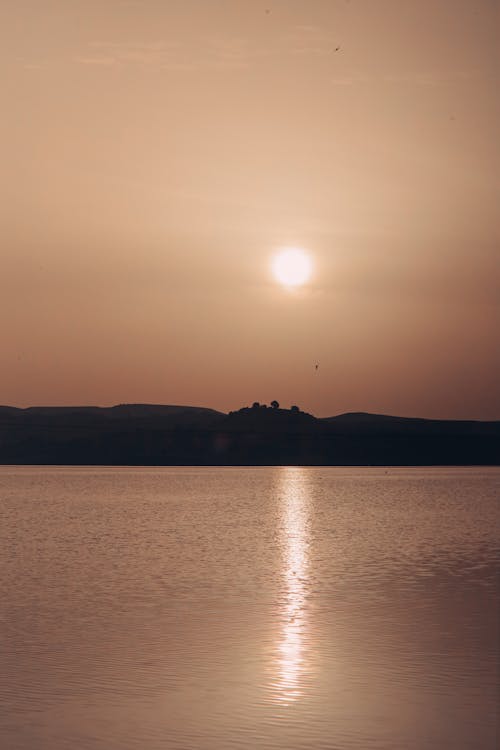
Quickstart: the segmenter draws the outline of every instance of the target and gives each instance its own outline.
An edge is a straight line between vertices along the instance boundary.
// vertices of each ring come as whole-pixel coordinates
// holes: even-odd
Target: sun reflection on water
[[[306,470],[297,467],[285,467],[283,471],[281,488],[283,549],[284,602],[281,614],[283,623],[277,648],[277,673],[275,685],[277,701],[288,703],[297,700],[304,692],[304,678],[307,666],[305,648],[307,640],[308,623],[306,609],[306,598],[308,579],[308,499]]]

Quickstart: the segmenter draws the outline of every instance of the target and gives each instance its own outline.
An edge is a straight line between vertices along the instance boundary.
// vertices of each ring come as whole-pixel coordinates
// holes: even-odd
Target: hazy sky
[[[205,405],[224,410],[274,398],[323,416],[350,410],[448,418],[500,418],[499,271],[500,2],[489,0],[4,0],[0,8],[2,190],[0,197],[1,242],[0,309],[0,403],[20,406],[141,402]],[[292,293],[278,286],[268,271],[272,251],[285,244],[306,248],[314,258],[315,276],[308,286]]]

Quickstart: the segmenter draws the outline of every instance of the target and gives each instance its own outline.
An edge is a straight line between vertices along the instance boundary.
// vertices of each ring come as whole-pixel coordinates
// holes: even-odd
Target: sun
[[[299,248],[292,247],[282,248],[273,258],[271,265],[273,275],[278,282],[284,286],[289,287],[297,287],[303,285],[310,279],[313,267],[311,259],[305,251]]]

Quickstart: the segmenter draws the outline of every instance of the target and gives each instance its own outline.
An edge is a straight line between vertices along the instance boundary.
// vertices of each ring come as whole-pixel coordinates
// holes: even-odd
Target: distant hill
[[[260,465],[283,464],[320,465],[435,465],[500,464],[500,422],[426,420],[360,413],[350,413],[319,419],[296,408],[290,410],[256,404],[228,414],[201,407],[140,404],[125,404],[111,407],[32,407],[24,409],[0,405],[0,464],[195,465]]]
[[[240,431],[268,432],[275,433],[291,432],[295,433],[322,430],[322,420],[318,419],[312,415],[298,410],[290,410],[260,406],[251,408],[246,407],[234,412],[230,412],[220,424],[224,429],[235,432]]]
[[[137,404],[126,404],[109,407],[76,406],[62,407],[30,407],[24,409],[0,406],[0,446],[7,427],[12,435],[18,433],[24,435],[39,431],[51,431],[64,429],[70,434],[79,435],[83,429],[95,429],[107,431],[119,429],[129,426],[149,425],[163,428],[188,427],[198,427],[207,425],[219,418],[224,418],[224,414],[211,409],[186,406]]]
[[[437,420],[417,418],[399,417],[358,412],[352,412],[322,419],[332,430],[345,433],[347,432],[369,434],[417,434],[436,435],[440,434],[498,435],[500,430],[500,422],[496,421],[452,420]]]
[[[38,417],[63,418],[72,417],[99,417],[113,419],[167,417],[182,421],[189,421],[212,417],[218,415],[223,416],[223,413],[208,408],[188,406],[141,404],[121,404],[110,407],[84,406],[33,407],[21,408],[6,406],[0,406],[0,418],[4,415],[29,421],[33,421]]]

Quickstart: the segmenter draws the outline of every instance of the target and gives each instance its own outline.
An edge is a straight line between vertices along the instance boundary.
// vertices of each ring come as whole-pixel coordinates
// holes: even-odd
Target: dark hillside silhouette
[[[500,465],[500,422],[425,420],[359,413],[353,413],[322,419],[301,411],[298,406],[283,410],[276,401],[269,406],[255,402],[251,406],[226,414],[210,409],[193,407],[131,404],[106,408],[92,407],[34,407],[23,409],[5,406],[0,408],[0,464],[187,465],[263,465],[286,464],[313,465],[489,465]]]

